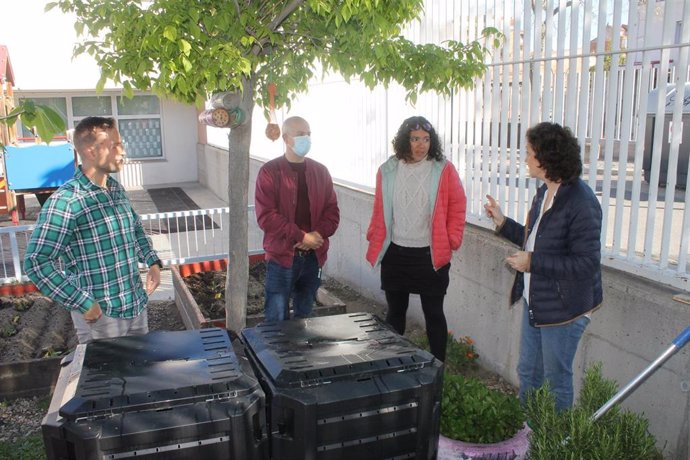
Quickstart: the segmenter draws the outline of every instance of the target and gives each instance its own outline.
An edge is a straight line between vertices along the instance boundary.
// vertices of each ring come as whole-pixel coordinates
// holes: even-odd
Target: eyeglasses
[[[418,142],[429,143],[430,141],[430,137],[428,136],[421,137],[417,136],[411,136],[410,138],[410,142],[413,143],[420,143]]]
[[[409,131],[421,130],[420,129],[431,133],[432,127],[430,123],[416,123],[413,125],[412,123],[408,123],[407,127]]]

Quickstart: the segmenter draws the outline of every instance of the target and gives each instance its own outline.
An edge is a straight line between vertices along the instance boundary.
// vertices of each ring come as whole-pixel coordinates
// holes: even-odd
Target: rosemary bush
[[[615,382],[603,378],[601,372],[601,363],[596,363],[586,370],[583,385],[578,403],[571,409],[559,413],[555,407],[555,399],[547,385],[537,390],[530,396],[527,407],[527,416],[532,430],[529,455],[530,460],[570,460],[593,459],[640,460],[660,459],[661,456],[655,447],[655,438],[648,431],[648,420],[641,415],[626,411],[621,411],[619,407],[614,407],[595,423],[591,419],[592,414],[616,393],[617,389]]]

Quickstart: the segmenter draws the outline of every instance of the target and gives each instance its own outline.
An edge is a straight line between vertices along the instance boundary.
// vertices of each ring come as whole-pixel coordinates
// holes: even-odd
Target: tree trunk
[[[244,124],[230,130],[229,139],[229,169],[228,173],[229,217],[229,255],[226,286],[226,328],[238,334],[246,325],[246,313],[248,282],[248,208],[249,156],[251,140],[252,114],[254,103],[254,77],[243,81],[243,91],[240,108],[246,117]]]

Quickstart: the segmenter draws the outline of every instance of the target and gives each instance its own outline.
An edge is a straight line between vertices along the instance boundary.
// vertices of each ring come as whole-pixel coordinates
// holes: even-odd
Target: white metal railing
[[[212,260],[227,257],[229,241],[228,225],[229,207],[221,208],[190,210],[140,215],[146,233],[151,239],[154,247],[165,266]],[[0,228],[0,284],[28,280],[23,269],[23,260],[28,242],[35,225],[26,225]],[[253,205],[248,207],[248,241],[249,255],[262,254],[262,233],[257,225]]]
[[[448,98],[429,93],[419,94],[415,106],[404,103],[404,91],[395,85],[370,91],[360,81],[346,82],[334,75],[310,84],[309,92],[291,104],[310,122],[315,141],[310,156],[325,164],[337,180],[370,188],[375,184],[376,169],[392,152],[389,144],[404,117],[421,114],[433,122],[444,145],[446,155],[458,168],[468,195],[468,222],[488,228],[492,225],[482,212],[486,193],[496,196],[507,215],[524,222],[538,182],[528,178],[523,159],[525,130],[540,121],[551,121],[570,126],[583,148],[584,178],[599,196],[604,215],[602,234],[604,264],[690,291],[688,259],[690,255],[690,190],[687,186],[688,158],[690,154],[690,97],[675,97],[670,93],[683,94],[684,85],[690,81],[690,3],[682,0],[653,1],[621,0],[537,0],[425,0],[423,18],[406,29],[405,36],[417,43],[441,43],[449,38],[466,42],[475,39],[485,26],[494,26],[506,34],[503,46],[490,54],[487,72],[474,89],[458,91]],[[282,154],[281,146],[266,140],[261,123],[255,123],[251,154],[265,159]],[[342,137],[347,132],[347,142],[328,142]]]

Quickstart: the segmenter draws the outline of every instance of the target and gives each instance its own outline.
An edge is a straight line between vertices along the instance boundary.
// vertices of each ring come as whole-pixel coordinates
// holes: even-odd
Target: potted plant
[[[441,422],[438,459],[463,459],[500,458],[508,460],[523,458],[527,451],[529,430],[525,423],[525,414],[514,394],[488,387],[479,377],[481,370],[477,362],[479,356],[474,347],[474,341],[466,336],[454,337],[453,332],[449,330],[445,367],[441,413]],[[428,340],[424,337],[413,337],[413,341],[422,348],[428,349]]]
[[[524,458],[528,450],[529,444],[528,436],[530,431],[525,422],[525,415],[517,397],[489,387],[477,378],[447,372],[444,376],[439,447],[438,459],[491,459],[498,458],[514,460]]]
[[[22,297],[25,293],[25,287],[21,282],[17,281],[13,281],[11,285],[11,295],[13,295],[17,297]]]
[[[591,416],[618,391],[616,382],[603,378],[601,372],[601,363],[595,363],[586,370],[579,397],[573,408],[560,412],[556,411],[554,397],[547,386],[538,389],[530,396],[527,406],[527,415],[533,430],[530,439],[529,459],[534,460],[543,460],[561,458],[608,458],[620,460],[660,460],[664,457],[655,447],[655,437],[648,432],[648,420],[643,416],[629,411],[621,411],[620,407],[615,406],[597,421],[592,421]]]
[[[1,284],[0,285],[0,296],[10,296],[12,291],[12,290],[10,282],[5,282]]]

